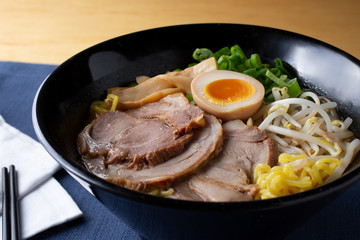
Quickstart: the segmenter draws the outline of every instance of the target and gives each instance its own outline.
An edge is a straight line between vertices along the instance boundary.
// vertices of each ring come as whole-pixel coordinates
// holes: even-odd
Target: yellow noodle
[[[260,189],[256,196],[256,199],[264,199],[283,196],[304,191],[320,185],[329,177],[340,163],[340,162],[337,158],[324,157],[314,160],[308,158],[304,155],[292,155],[284,153],[279,156],[279,163],[283,165],[271,167],[266,164],[259,164],[255,167],[254,176],[254,183],[258,184]],[[291,163],[298,160],[306,160],[305,165],[296,171]]]
[[[172,188],[170,188],[166,190],[162,190],[158,188],[153,189],[152,191],[148,192],[148,194],[156,196],[165,197],[170,195],[174,193],[174,189]]]
[[[90,109],[91,111],[96,113],[98,114],[103,113],[109,111],[109,105],[108,105],[103,101],[96,101],[91,104]]]
[[[107,97],[107,99],[112,99],[112,104],[110,110],[116,110],[118,102],[118,98],[119,99],[117,95],[112,94],[108,94]]]

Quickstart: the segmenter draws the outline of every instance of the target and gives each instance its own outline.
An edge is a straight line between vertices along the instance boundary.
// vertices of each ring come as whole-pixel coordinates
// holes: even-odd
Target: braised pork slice
[[[120,163],[129,168],[141,169],[155,166],[182,152],[183,148],[191,139],[193,129],[200,127],[204,125],[204,112],[199,108],[191,104],[182,93],[178,93],[166,97],[155,103],[146,104],[139,108],[129,110],[124,112],[118,111],[110,111],[101,115],[84,129],[78,136],[78,146],[81,154],[91,157],[97,157],[101,156],[107,165],[116,163]]]
[[[172,134],[175,131],[164,122],[156,118],[152,119],[147,119],[137,118],[124,112],[116,111],[110,111],[99,116],[93,123],[89,125],[79,134],[78,141],[80,152],[84,155],[91,157],[103,156],[105,164],[113,164],[117,162],[128,168],[132,168],[139,169],[157,165],[182,152],[183,148],[191,139],[192,133],[185,134],[181,136]]]
[[[250,127],[239,120],[235,120],[227,122],[223,126],[224,135],[223,138],[223,147],[222,151],[187,180],[189,190],[182,186],[184,183],[179,184],[174,186],[176,193],[169,198],[181,198],[183,195],[188,196],[187,200],[192,196],[188,192],[190,189],[200,197],[203,201],[248,201],[253,199],[258,190],[258,186],[251,183],[255,166],[259,163],[266,163],[272,166],[276,163],[278,155],[276,144],[273,140],[267,137],[265,132],[261,131],[256,127]],[[181,192],[185,189],[187,192],[184,194]],[[192,200],[198,200],[196,196]]]
[[[257,164],[261,163],[265,163],[273,167],[277,163],[278,155],[277,143],[272,139],[267,137],[265,131],[261,131],[255,126],[248,126],[239,120],[234,120],[228,122],[223,125],[226,144],[222,154],[224,158],[229,159],[224,163],[220,163],[223,168],[230,169],[237,165],[237,169],[241,168],[246,174],[248,178],[252,180],[254,170]],[[223,157],[220,155],[219,159]]]
[[[98,158],[88,159],[84,161],[89,170],[95,174],[109,181],[127,188],[139,191],[148,191],[154,188],[160,188],[168,186],[174,181],[185,177],[193,173],[207,161],[217,154],[221,150],[222,140],[222,127],[220,122],[213,116],[204,114],[206,125],[205,126],[194,130],[191,142],[187,144],[181,153],[154,167],[138,170],[130,168],[126,168],[121,164],[118,163],[109,165],[105,167],[104,162]],[[156,129],[151,129],[154,131],[159,131]]]
[[[231,185],[223,184],[220,182],[215,181],[211,179],[198,176],[194,176],[189,183],[189,187],[200,196],[203,201],[221,202],[240,201],[249,201],[253,200],[253,196],[258,191],[257,186],[247,184],[245,188],[238,188],[240,189],[235,188]]]
[[[204,112],[199,108],[189,103],[186,97],[181,93],[174,93],[176,94],[169,95],[156,102],[143,105],[141,107],[128,110],[127,112],[137,117],[144,118],[157,118],[162,120],[174,128],[175,131],[174,134],[180,134],[187,133],[194,128],[200,127],[204,126],[205,122],[204,117]]]

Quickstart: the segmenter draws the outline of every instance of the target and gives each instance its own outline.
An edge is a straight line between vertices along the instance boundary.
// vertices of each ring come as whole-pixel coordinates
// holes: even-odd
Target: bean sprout
[[[280,163],[272,168],[261,166],[255,170],[254,176],[256,176],[254,180],[260,187],[258,198],[265,198],[276,197],[301,191],[326,183],[330,182],[340,177],[348,167],[360,149],[360,142],[349,129],[352,119],[347,117],[343,122],[336,113],[337,104],[325,98],[321,98],[312,92],[306,92],[301,94],[299,98],[284,98],[285,94],[283,89],[273,89],[274,96],[277,101],[271,103],[265,106],[256,113],[253,117],[252,122],[257,125],[259,129],[267,132],[268,136],[276,142],[281,153],[288,154],[288,159],[292,159],[286,164]]]

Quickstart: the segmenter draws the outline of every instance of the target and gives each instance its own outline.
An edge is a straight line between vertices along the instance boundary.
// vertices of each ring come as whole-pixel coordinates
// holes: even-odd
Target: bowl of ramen
[[[58,66],[44,81],[38,91],[33,103],[33,120],[35,131],[41,143],[63,168],[89,185],[95,197],[144,239],[227,239],[272,237],[282,238],[333,200],[360,178],[360,160],[357,155],[360,148],[360,100],[357,92],[360,86],[360,61],[347,53],[321,41],[295,33],[277,29],[252,25],[207,23],[170,26],[142,31],[111,39],[86,49]]]

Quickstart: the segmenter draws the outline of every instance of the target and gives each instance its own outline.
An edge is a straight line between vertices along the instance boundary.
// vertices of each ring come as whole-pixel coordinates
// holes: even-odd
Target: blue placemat
[[[89,193],[77,182],[62,169],[55,176],[62,186],[67,190],[84,214],[83,217],[56,227],[54,227],[35,236],[30,239],[87,239],[111,239],[140,240],[141,238],[104,207],[100,202]],[[33,99],[38,88],[49,73],[50,73],[57,67],[53,65],[46,65],[22,63],[10,62],[0,62],[0,113],[8,123],[17,128],[24,133],[36,139],[36,136],[32,126],[31,115],[31,111]],[[294,232],[285,239],[287,240],[314,239],[318,240],[341,239],[360,239],[360,229],[359,225],[360,215],[360,182],[358,182],[333,202],[301,226]],[[241,229],[239,229],[239,239],[241,236]],[[281,222],[278,227],[281,228]],[[270,235],[268,239],[272,239]]]
[[[140,240],[139,236],[131,230],[120,221],[110,212],[95,198],[89,193],[76,181],[63,170],[61,170],[55,176],[62,186],[67,190],[84,214],[81,218],[50,229],[33,237],[32,239],[108,239]],[[7,122],[29,136],[37,139],[32,126],[31,113],[33,99],[37,90],[46,76],[54,70],[57,66],[8,62],[0,62],[0,113]]]

